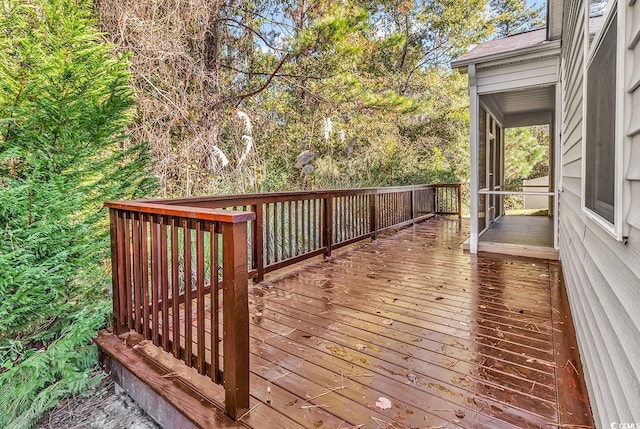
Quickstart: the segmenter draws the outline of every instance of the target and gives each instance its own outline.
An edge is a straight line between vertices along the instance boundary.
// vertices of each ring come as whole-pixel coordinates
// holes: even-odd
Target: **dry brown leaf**
[[[383,410],[390,409],[392,408],[392,404],[390,400],[387,398],[383,397],[379,397],[377,402],[375,404],[377,407]]]

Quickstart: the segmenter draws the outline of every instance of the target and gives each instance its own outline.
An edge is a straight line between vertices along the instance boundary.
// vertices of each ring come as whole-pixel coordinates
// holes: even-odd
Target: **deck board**
[[[552,330],[551,278],[549,261],[495,255],[473,256],[462,252],[461,245],[468,234],[467,225],[439,217],[355,248],[328,260],[308,265],[281,278],[250,285],[250,357],[252,406],[265,407],[282,416],[283,425],[297,425],[309,428],[386,427],[537,428],[557,426],[561,420],[558,410],[564,408],[558,401],[554,339],[562,333]],[[210,313],[205,316],[205,348],[210,351]],[[379,397],[389,398],[393,408],[384,410],[376,406]],[[572,424],[588,424],[588,418],[568,416]],[[246,417],[242,421],[253,427],[261,427],[258,419]],[[185,316],[183,304],[180,316],[182,327]],[[561,401],[576,401],[570,397],[561,397]],[[576,339],[567,339],[568,348]]]

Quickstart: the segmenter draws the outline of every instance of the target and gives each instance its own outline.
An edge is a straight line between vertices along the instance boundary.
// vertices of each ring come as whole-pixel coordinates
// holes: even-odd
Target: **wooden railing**
[[[190,198],[167,200],[149,200],[145,202],[193,207],[247,211],[255,213],[257,218],[249,224],[249,277],[259,281],[263,280],[265,274],[319,255],[331,256],[333,250],[370,237],[375,239],[378,234],[387,230],[402,227],[432,215],[460,215],[461,197],[459,184],[438,184],[396,187],[292,192]]]
[[[225,387],[225,407],[228,414],[235,419],[249,407],[249,333],[247,277],[247,222],[255,219],[255,213],[194,208],[137,202],[112,202],[105,204],[110,210],[113,281],[113,308],[114,328],[116,335],[133,329],[175,357]],[[223,335],[219,332],[221,300]],[[223,362],[221,367],[220,337],[222,341]]]
[[[460,185],[420,185],[403,187],[278,193],[144,201],[110,202],[105,204],[110,210],[112,251],[114,331],[118,334],[133,330],[225,388],[225,409],[232,418],[239,418],[249,405],[249,350],[248,277],[260,282],[267,273],[318,255],[331,256],[332,250],[369,237],[374,239],[381,232],[411,224],[435,214],[460,215]],[[218,332],[221,321],[223,333]]]

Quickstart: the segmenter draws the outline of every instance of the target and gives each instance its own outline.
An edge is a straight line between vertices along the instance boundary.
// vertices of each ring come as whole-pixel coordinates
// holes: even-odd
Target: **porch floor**
[[[553,230],[554,223],[553,218],[546,216],[520,216],[509,215],[503,216],[493,223],[485,233],[480,236],[479,240],[482,242],[487,242],[529,246],[549,247],[553,248],[554,235]]]
[[[467,225],[456,220],[436,218],[355,248],[334,258],[305,266],[280,278],[250,286],[251,411],[240,420],[249,427],[366,428],[408,427],[453,428],[544,428],[571,425],[590,427],[592,423],[559,263],[497,255],[475,256],[463,253],[460,245],[468,235]]]

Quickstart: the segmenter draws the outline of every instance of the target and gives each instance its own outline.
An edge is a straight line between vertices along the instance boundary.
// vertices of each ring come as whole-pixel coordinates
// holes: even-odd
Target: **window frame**
[[[583,0],[584,26],[583,92],[582,115],[582,147],[581,206],[582,212],[587,218],[604,230],[615,239],[619,241],[623,241],[623,203],[622,199],[625,181],[623,171],[624,135],[623,111],[624,105],[624,64],[625,44],[623,15],[620,9],[624,7],[625,1],[612,0],[605,11],[603,24],[590,43],[590,21],[589,0]],[[616,109],[614,121],[614,141],[615,159],[614,184],[615,188],[613,213],[614,219],[613,224],[591,209],[586,205],[587,149],[586,139],[587,131],[587,105],[588,95],[587,84],[588,70],[602,44],[605,35],[617,16],[617,24],[616,47],[616,64],[615,101]]]

